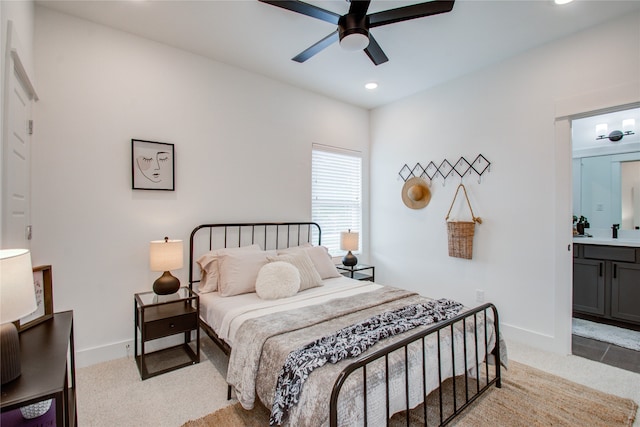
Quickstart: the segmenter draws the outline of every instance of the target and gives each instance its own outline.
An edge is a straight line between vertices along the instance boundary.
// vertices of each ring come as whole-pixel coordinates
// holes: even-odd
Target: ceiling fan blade
[[[450,12],[453,8],[455,0],[437,0],[424,3],[383,11],[369,15],[369,28],[371,28],[403,21],[444,13]]]
[[[355,14],[359,16],[363,16],[367,13],[371,0],[350,0],[350,3],[349,14]]]
[[[386,62],[389,60],[371,33],[369,35],[369,43],[368,47],[364,49],[364,50],[367,55],[376,66]]]
[[[291,0],[258,0],[261,2],[295,12],[318,19],[337,25],[340,15],[337,14],[301,1]]]
[[[295,56],[292,60],[300,63],[304,62],[330,45],[339,40],[339,36],[338,31],[335,31],[316,43],[299,54]]]

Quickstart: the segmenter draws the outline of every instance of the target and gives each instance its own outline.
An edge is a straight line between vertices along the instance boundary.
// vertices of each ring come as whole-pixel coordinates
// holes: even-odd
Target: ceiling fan
[[[331,23],[338,26],[338,29],[291,59],[300,63],[304,62],[338,40],[343,49],[352,51],[363,50],[376,66],[389,61],[387,57],[375,39],[368,29],[399,22],[449,12],[453,9],[455,0],[436,0],[388,10],[370,14],[367,13],[371,0],[345,0],[351,3],[348,13],[344,15],[340,15],[304,2],[295,0],[258,0],[262,2]]]

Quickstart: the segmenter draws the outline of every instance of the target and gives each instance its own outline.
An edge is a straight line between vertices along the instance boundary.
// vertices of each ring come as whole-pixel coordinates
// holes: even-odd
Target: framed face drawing
[[[53,302],[52,279],[52,269],[51,265],[37,266],[33,268],[33,274],[37,308],[35,312],[18,320],[16,323],[19,331],[21,332],[45,321],[53,317]]]
[[[175,191],[175,186],[174,169],[175,165],[174,154],[174,144],[155,142],[142,140],[132,139],[132,189],[151,190],[158,190]]]

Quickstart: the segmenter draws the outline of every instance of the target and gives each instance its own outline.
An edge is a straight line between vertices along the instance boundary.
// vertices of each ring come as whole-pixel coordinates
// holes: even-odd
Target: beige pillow
[[[234,248],[222,248],[211,251],[203,255],[196,261],[199,265],[201,269],[201,281],[198,286],[198,291],[201,293],[206,293],[216,291],[218,288],[219,274],[219,267],[218,258],[225,254],[237,252],[252,251],[252,252],[261,251],[260,247],[257,243],[252,245]]]
[[[335,265],[326,247],[322,246],[315,246],[304,249],[309,256],[319,274],[322,279],[340,277],[340,274]]]
[[[268,255],[272,255],[276,252],[254,251],[240,251],[225,254],[220,256],[218,260],[219,266],[219,273],[218,290],[221,296],[225,297],[255,292],[255,285],[258,274],[261,268],[269,262]]]
[[[312,247],[311,243],[304,243],[300,245],[277,250],[278,255],[292,253],[307,249],[311,247]]]
[[[340,274],[336,268],[330,255],[327,248],[324,246],[313,246],[309,244],[305,244],[300,246],[278,250],[278,255],[296,253],[304,251],[309,255],[314,266],[320,275],[321,279],[340,277]]]
[[[300,276],[300,291],[320,286],[322,286],[322,279],[306,251],[299,251],[290,253],[268,257],[268,261],[284,261],[292,264],[299,270]]]

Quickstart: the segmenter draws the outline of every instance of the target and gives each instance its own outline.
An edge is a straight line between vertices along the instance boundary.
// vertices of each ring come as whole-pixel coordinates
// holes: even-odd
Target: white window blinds
[[[312,152],[312,220],[319,224],[322,230],[322,245],[326,246],[332,256],[342,256],[347,252],[340,250],[340,233],[349,230],[361,232],[362,198],[361,177],[362,173],[362,161],[360,153],[322,146],[314,145]]]

